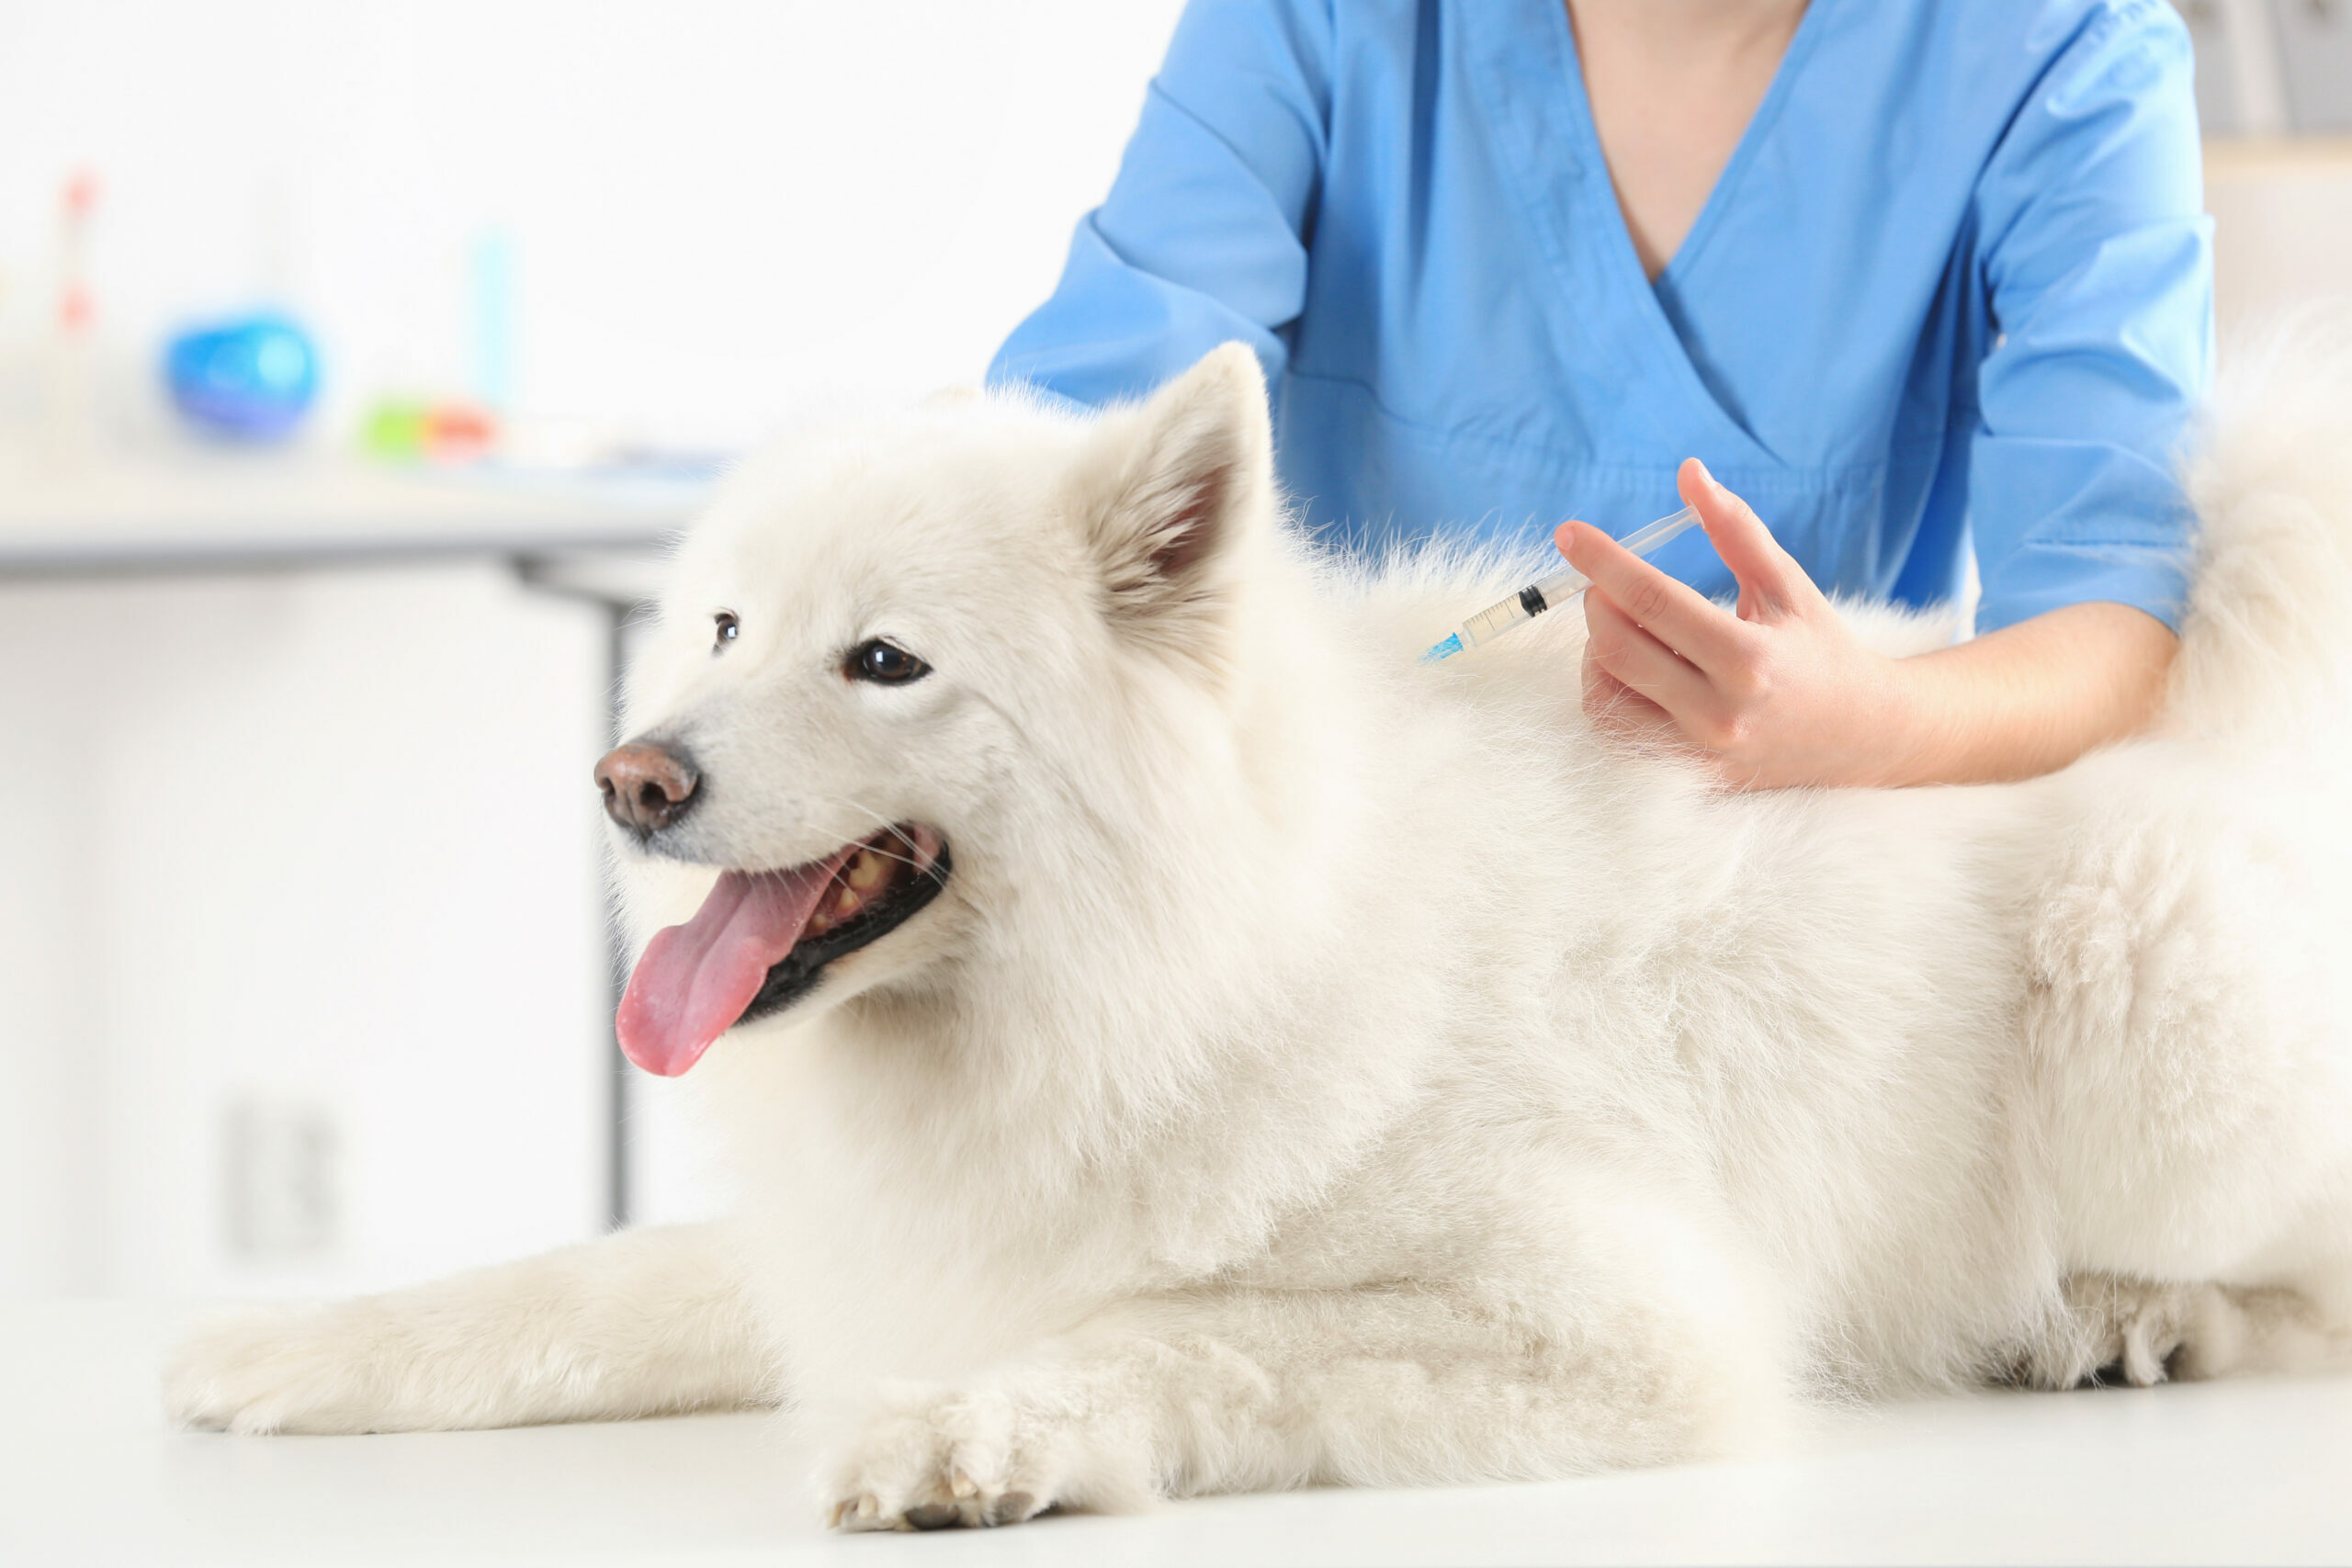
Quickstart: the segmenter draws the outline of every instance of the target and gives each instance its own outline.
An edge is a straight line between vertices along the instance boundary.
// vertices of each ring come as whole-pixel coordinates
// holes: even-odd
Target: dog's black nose
[[[681,817],[692,803],[700,777],[690,761],[651,741],[633,740],[616,748],[600,760],[594,773],[608,815],[618,824],[643,835],[666,827]]]

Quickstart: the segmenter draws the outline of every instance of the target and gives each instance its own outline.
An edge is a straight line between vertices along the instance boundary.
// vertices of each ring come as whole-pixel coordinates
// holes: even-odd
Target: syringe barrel
[[[1517,594],[1495,604],[1463,622],[1459,634],[1465,648],[1480,645],[1532,618]]]
[[[1459,633],[1465,648],[1480,645],[1550,610],[1560,607],[1588,585],[1588,580],[1571,568],[1543,579],[1476,614],[1464,623]]]

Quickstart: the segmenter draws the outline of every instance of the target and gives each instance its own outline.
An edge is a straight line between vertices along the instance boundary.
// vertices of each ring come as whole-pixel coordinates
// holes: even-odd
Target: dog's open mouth
[[[616,1020],[619,1043],[632,1063],[659,1076],[676,1076],[688,1070],[716,1038],[739,1022],[789,1008],[819,985],[825,965],[887,935],[927,904],[944,886],[951,870],[945,842],[932,828],[910,824],[892,827],[817,861],[782,871],[724,873],[691,921],[663,930],[651,940],[633,973]]]

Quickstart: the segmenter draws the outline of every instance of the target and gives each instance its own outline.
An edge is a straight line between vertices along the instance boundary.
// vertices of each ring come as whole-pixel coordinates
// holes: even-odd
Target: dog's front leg
[[[1710,1322],[1725,1303],[1615,1299],[1587,1290],[1529,1308],[1464,1291],[1395,1286],[1341,1291],[1212,1291],[1126,1303],[1066,1337],[953,1388],[894,1387],[819,1477],[821,1504],[833,1524],[854,1529],[1016,1523],[1054,1506],[1116,1511],[1146,1506],[1157,1496],[1335,1483],[1393,1485],[1542,1478],[1725,1452],[1753,1445],[1781,1417],[1782,1395],[1775,1355],[1745,1325]]]
[[[249,1433],[326,1433],[470,1428],[626,1417],[775,1402],[777,1380],[721,1231],[708,1225],[646,1229],[395,1292],[305,1309],[248,1314],[200,1329],[180,1348],[165,1376],[166,1411],[178,1424]]]

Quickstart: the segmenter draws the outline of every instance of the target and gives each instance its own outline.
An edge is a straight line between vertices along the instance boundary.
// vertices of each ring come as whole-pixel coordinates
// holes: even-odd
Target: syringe
[[[1457,631],[1437,643],[1421,657],[1424,662],[1441,660],[1491,640],[1548,611],[1566,604],[1589,586],[1590,581],[1571,567],[1540,580],[1467,619]],[[1699,521],[1695,508],[1687,506],[1679,512],[1652,523],[1617,542],[1636,556],[1648,556]]]

